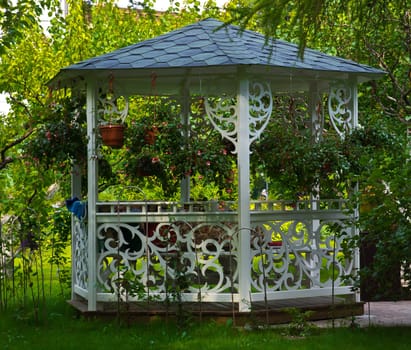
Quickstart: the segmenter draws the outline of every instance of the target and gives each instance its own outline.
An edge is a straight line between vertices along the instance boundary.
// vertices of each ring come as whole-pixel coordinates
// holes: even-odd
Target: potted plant
[[[86,127],[85,123],[86,119],[84,107],[84,100],[72,98],[72,99],[68,98],[52,103],[45,112],[50,114],[45,115],[45,120],[27,140],[24,145],[25,156],[30,159],[43,164],[48,168],[54,165],[61,167],[65,164],[69,165],[74,161],[78,164],[84,164],[86,160],[87,146]]]
[[[164,174],[164,165],[159,154],[149,147],[145,147],[138,153],[129,153],[128,161],[125,166],[127,174],[130,176],[139,176],[137,177],[153,176],[162,177]]]
[[[156,140],[157,135],[159,132],[158,127],[154,125],[152,127],[148,127],[144,129],[145,134],[144,135],[144,143],[147,145],[154,145]]]
[[[125,125],[123,124],[115,124],[109,123],[107,124],[103,124],[99,125],[100,134],[102,139],[103,144],[112,148],[119,149],[117,148],[122,148],[124,143],[124,135]]]
[[[125,127],[124,120],[128,113],[128,100],[124,98],[118,98],[114,95],[107,95],[99,99],[100,107],[98,110],[98,114],[100,118],[99,128],[102,141],[104,145],[117,149],[123,147],[124,141],[124,135]]]

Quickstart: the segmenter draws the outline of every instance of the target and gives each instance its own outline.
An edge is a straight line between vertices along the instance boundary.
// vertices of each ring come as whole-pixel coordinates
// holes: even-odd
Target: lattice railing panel
[[[235,248],[236,242],[232,225],[226,224],[190,224],[182,222],[168,223],[150,223],[130,224],[113,222],[99,225],[98,230],[99,251],[97,265],[97,271],[98,284],[101,291],[120,295],[124,298],[142,300],[152,297],[161,300],[172,298],[177,289],[183,293],[203,294],[212,293],[223,293],[237,288],[236,282],[237,277]]]
[[[73,234],[72,240],[73,240],[73,279],[74,277],[73,285],[79,287],[83,289],[87,289],[88,277],[88,240],[87,227],[84,222],[77,219],[75,219]]]

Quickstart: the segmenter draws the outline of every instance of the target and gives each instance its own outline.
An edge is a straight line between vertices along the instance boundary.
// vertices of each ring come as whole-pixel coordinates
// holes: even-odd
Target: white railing
[[[195,201],[186,203],[166,201],[119,201],[115,202],[97,202],[97,214],[127,214],[164,213],[173,213],[177,214],[186,213],[193,213],[212,212],[216,213],[237,211],[238,203],[234,201]],[[324,199],[320,200],[287,200],[251,201],[250,212],[276,212],[281,211],[292,212],[302,210],[329,211],[336,211],[341,212],[349,210],[349,201],[340,199]]]
[[[176,290],[184,301],[239,301],[238,280],[238,237],[241,231],[237,224],[236,202],[195,202],[185,203],[144,201],[140,202],[97,202],[97,269],[98,301],[114,301],[120,297],[127,300],[145,300],[149,299],[164,300],[176,297]],[[343,249],[345,242],[356,233],[352,225],[352,217],[346,202],[339,200],[322,201],[257,201],[250,203],[251,228],[247,228],[251,234],[250,250],[251,256],[250,269],[252,300],[279,299],[308,296],[352,293],[348,277],[357,269],[354,253]],[[82,296],[87,296],[87,237],[86,226],[79,226],[74,241],[76,245],[74,283],[75,292]]]

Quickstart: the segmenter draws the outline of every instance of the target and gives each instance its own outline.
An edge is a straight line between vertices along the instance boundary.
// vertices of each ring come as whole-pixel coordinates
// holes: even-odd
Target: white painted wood
[[[321,142],[324,121],[323,108],[320,91],[318,89],[318,84],[314,82],[310,85],[309,96],[309,112],[311,116],[311,133],[312,141],[316,143]],[[317,257],[313,257],[310,263],[312,268],[311,275],[311,281],[314,286],[318,286],[320,283],[320,268],[321,264]],[[317,235],[319,235],[320,223],[319,219],[311,219],[312,245],[313,250],[317,245]],[[311,210],[316,211],[318,207],[320,184],[317,184],[313,189],[313,193],[310,194],[311,204]]]
[[[355,81],[352,82],[352,94],[353,96],[350,107],[353,112],[353,130],[359,126],[358,113],[358,89],[357,85]],[[360,251],[358,247],[356,247],[353,252],[354,256],[353,262],[354,264],[354,271],[360,271]],[[357,289],[355,296],[356,301],[360,303],[361,299],[360,290]],[[359,217],[359,206],[358,204],[354,211],[354,216],[358,221]],[[353,226],[352,230],[354,231],[354,235],[357,236],[360,234],[359,228],[357,226]],[[358,193],[359,187],[359,182],[355,186],[355,192]]]
[[[242,79],[239,84],[239,88],[237,100],[238,106],[237,123],[238,123],[237,146],[238,178],[238,192],[239,196],[238,201],[239,250],[239,297],[240,295],[239,311],[242,312],[250,311],[251,306],[250,293],[250,231],[251,227],[250,220],[250,187],[249,182],[250,170],[250,157],[249,140],[250,136],[249,125],[249,81],[246,79]]]
[[[78,286],[79,285],[75,285],[74,284],[73,289],[75,293],[75,294],[87,300],[88,300],[88,290],[85,289]]]
[[[78,165],[74,163],[72,167],[71,180],[71,198],[76,197],[81,199],[81,176],[80,169]],[[75,241],[73,238],[71,241],[71,260],[72,262],[76,261],[75,252]],[[71,236],[72,238],[76,236],[75,227],[75,218],[73,214],[71,217]],[[71,300],[76,300],[77,297],[72,287],[71,296]],[[73,267],[71,270],[72,281],[75,281],[75,270]]]
[[[298,298],[304,298],[324,296],[332,296],[332,292],[333,292],[332,288],[313,288],[311,289],[290,290],[271,292],[267,293],[268,300],[282,300]],[[351,287],[338,287],[334,289],[334,295],[352,295]],[[253,302],[260,301],[264,301],[264,293],[252,293]]]
[[[87,212],[88,226],[88,305],[88,311],[96,311],[96,279],[97,270],[96,263],[97,248],[96,243],[96,204],[97,200],[98,172],[97,166],[98,162],[97,155],[96,136],[97,128],[96,122],[97,116],[96,110],[97,108],[97,89],[94,81],[89,81],[87,85],[87,134],[88,138],[87,153],[87,158],[88,194],[88,208]]]
[[[353,123],[352,127],[354,128],[358,127],[359,123],[358,122],[358,89],[356,83],[352,82],[351,83],[352,96],[350,109],[352,110],[352,116],[353,114],[352,123]]]
[[[190,95],[189,91],[185,85],[181,94],[182,96],[182,100],[181,123],[185,126],[183,135],[180,136],[187,139],[190,137],[189,132],[189,128],[188,127],[190,123],[189,114],[190,116]],[[190,176],[185,176],[181,181],[181,202],[186,203],[190,201]]]

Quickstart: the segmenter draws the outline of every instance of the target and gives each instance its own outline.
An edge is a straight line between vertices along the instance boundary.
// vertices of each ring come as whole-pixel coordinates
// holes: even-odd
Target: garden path
[[[403,301],[382,301],[365,303],[364,308],[364,314],[359,316],[355,316],[355,324],[362,327],[373,326],[404,326],[411,327],[411,300],[405,300]],[[319,327],[324,326],[324,327],[332,325],[331,320],[324,320],[315,322]],[[352,320],[344,319],[339,319],[335,321],[335,325],[346,325]]]

